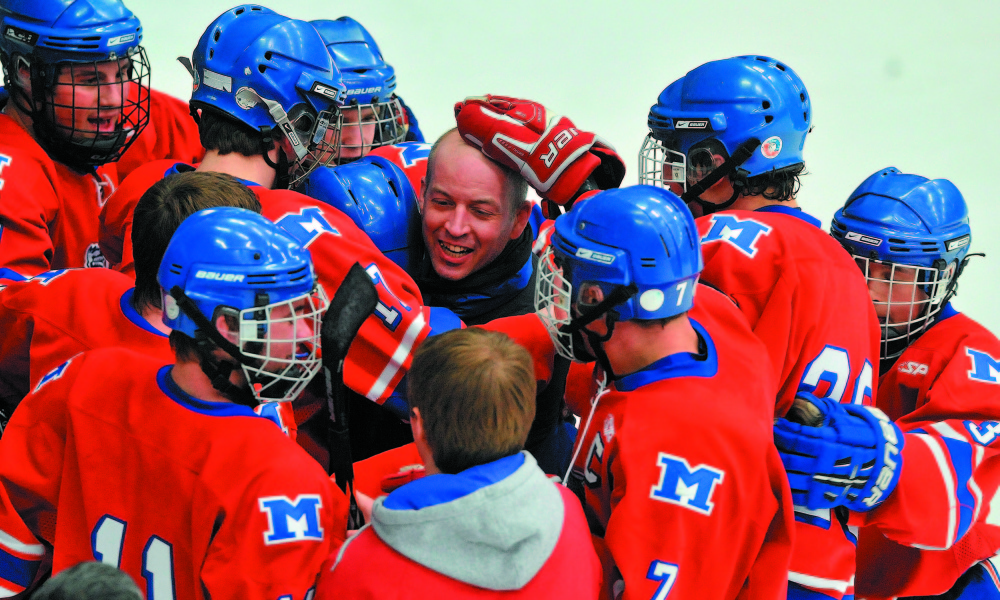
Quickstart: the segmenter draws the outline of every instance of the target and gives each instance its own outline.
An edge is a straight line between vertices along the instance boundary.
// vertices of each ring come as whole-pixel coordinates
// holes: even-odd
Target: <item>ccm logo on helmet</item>
[[[242,282],[246,277],[241,274],[223,273],[200,270],[195,273],[195,278],[200,279],[204,279],[227,282]]]
[[[28,45],[34,46],[38,39],[38,34],[24,30],[11,26],[7,26],[4,31],[4,36],[17,42],[24,43]]]
[[[362,88],[355,89],[351,89],[347,90],[347,95],[351,95],[370,94],[378,92],[382,90],[381,86],[376,87]]]

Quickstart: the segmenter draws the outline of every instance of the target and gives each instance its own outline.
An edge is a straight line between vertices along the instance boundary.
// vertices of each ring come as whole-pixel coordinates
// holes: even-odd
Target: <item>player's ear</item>
[[[418,196],[418,203],[420,212],[422,215],[425,211],[425,206],[427,190],[427,184],[426,177],[422,177],[420,185],[420,192],[421,192]]]
[[[234,344],[238,344],[238,316],[221,313],[217,316],[214,324],[221,335]]]
[[[509,238],[511,240],[519,238],[522,234],[527,224],[531,214],[533,205],[531,201],[524,201],[518,208],[514,216],[514,223]]]

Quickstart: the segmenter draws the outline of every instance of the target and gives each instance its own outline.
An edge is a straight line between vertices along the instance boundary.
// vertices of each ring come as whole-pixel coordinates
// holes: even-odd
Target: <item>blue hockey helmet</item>
[[[339,138],[335,144],[337,148],[337,162],[342,164],[360,158],[373,148],[403,142],[406,137],[406,120],[401,103],[395,95],[396,81],[394,68],[386,63],[376,42],[367,30],[354,19],[345,16],[335,20],[317,20],[311,22],[323,37],[347,88],[345,104],[339,116]]]
[[[319,344],[321,319],[328,302],[317,281],[309,252],[282,229],[259,214],[241,208],[219,207],[198,211],[184,220],[173,235],[160,265],[158,279],[163,292],[163,324],[195,339],[223,349],[240,363],[257,401],[281,401],[295,399],[320,368]],[[215,323],[221,315],[230,320],[238,343],[229,342],[217,329]]]
[[[837,211],[832,220],[831,233],[855,258],[866,277],[882,326],[882,359],[893,359],[934,322],[943,307],[956,292],[957,280],[967,262],[971,236],[966,202],[957,187],[946,179],[932,179],[902,172],[890,166],[871,175],[852,193],[844,207]]]
[[[301,183],[298,191],[333,206],[350,217],[359,228],[364,231],[382,253],[410,274],[415,274],[418,260],[423,247],[416,195],[404,172],[389,160],[378,156],[369,156],[352,163],[334,167],[323,167],[312,172]]]
[[[297,179],[320,164],[327,164],[334,159],[331,142],[338,109],[343,102],[345,87],[320,34],[308,22],[287,18],[261,6],[248,4],[239,6],[223,13],[204,32],[194,51],[190,65],[194,79],[194,89],[191,100],[192,109],[221,111],[230,118],[261,132],[263,155],[271,148],[271,142],[285,137],[294,151],[292,177]]]
[[[549,331],[560,354],[569,358],[574,356],[573,339],[567,329],[580,329],[579,318],[593,320],[606,312],[616,321],[664,319],[686,312],[692,307],[696,284],[703,266],[698,232],[691,214],[679,197],[667,190],[645,185],[601,191],[556,219],[550,247],[540,258],[535,301],[536,309]]]
[[[80,171],[119,159],[149,121],[149,64],[142,45],[142,27],[138,18],[119,0],[0,0],[0,57],[5,73],[5,84],[15,108],[31,117],[36,140],[55,159]],[[57,85],[66,91],[57,94]]]
[[[675,191],[687,190],[684,199],[690,201],[727,174],[733,179],[748,178],[794,166],[804,162],[803,151],[806,135],[811,129],[811,105],[808,93],[802,81],[790,67],[772,58],[750,55],[709,62],[695,68],[663,90],[648,114],[649,133],[639,153],[640,182],[664,186],[675,184]],[[726,168],[712,161],[712,155],[721,155],[730,165]],[[709,180],[712,170],[721,171]],[[711,183],[698,187],[702,179]]]

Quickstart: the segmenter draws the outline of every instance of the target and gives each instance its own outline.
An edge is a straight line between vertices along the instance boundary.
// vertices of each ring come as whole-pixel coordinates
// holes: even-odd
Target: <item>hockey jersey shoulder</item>
[[[150,122],[118,162],[119,178],[124,181],[134,170],[154,160],[167,159],[191,163],[199,162],[205,153],[201,145],[198,127],[191,115],[188,103],[158,90],[150,89]]]

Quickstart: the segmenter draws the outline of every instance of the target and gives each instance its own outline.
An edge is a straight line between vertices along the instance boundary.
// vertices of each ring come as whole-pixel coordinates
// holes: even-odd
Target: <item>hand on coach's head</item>
[[[522,177],[486,157],[480,149],[464,142],[455,129],[446,133],[436,142],[431,154],[420,200],[423,236],[433,268],[441,278],[458,281],[485,267],[498,257],[510,241],[521,237],[530,215],[531,206],[526,200],[527,184]]]

